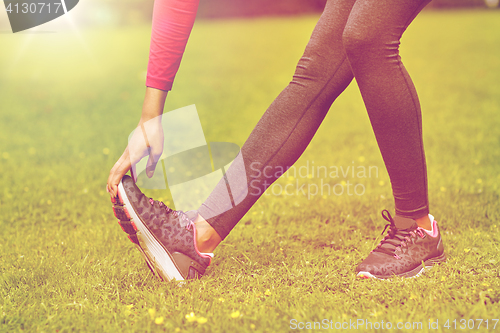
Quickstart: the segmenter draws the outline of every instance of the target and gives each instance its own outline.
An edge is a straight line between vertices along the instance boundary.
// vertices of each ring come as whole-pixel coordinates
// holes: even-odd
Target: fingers
[[[130,169],[132,178],[134,182],[137,182],[138,175],[136,171],[136,164],[132,164]]]
[[[159,158],[159,156],[156,156],[152,154],[150,154],[147,162],[146,169],[146,173],[149,178],[152,178],[153,175]]]
[[[109,175],[107,185],[107,190],[113,200],[117,196],[118,190],[118,185],[123,176],[130,170],[131,164],[129,156],[128,149],[126,149],[122,155],[112,168]]]
[[[153,152],[153,149],[149,148],[149,156],[146,167],[146,173],[149,178],[152,178],[153,175],[157,164],[161,156],[161,150],[158,154],[158,152]],[[157,148],[159,147],[154,147]]]

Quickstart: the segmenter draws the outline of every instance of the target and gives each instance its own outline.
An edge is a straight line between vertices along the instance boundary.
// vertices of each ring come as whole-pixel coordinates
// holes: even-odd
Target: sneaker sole
[[[121,180],[118,186],[118,201],[113,205],[114,214],[118,219],[123,230],[129,235],[129,239],[135,244],[145,259],[152,272],[159,275],[163,280],[172,280],[183,281],[184,279],[172,258],[170,254],[149,230],[136,213],[127,196]]]
[[[431,269],[435,265],[442,263],[446,261],[446,257],[444,253],[439,256],[432,258],[426,260],[422,266],[418,266],[412,270],[400,274],[396,274],[389,276],[384,276],[373,274],[369,272],[363,271],[358,272],[357,277],[368,279],[371,278],[382,280],[390,279],[397,276],[401,277],[414,278],[418,277],[427,270]]]

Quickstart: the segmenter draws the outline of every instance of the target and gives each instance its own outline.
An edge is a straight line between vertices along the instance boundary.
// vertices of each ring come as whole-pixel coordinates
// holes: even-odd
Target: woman
[[[382,216],[391,223],[388,233],[381,242],[356,269],[360,277],[388,278],[392,276],[417,276],[423,271],[422,261],[428,267],[445,260],[444,249],[436,222],[429,212],[425,156],[423,147],[420,106],[415,88],[401,61],[399,54],[399,41],[404,31],[430,0],[328,0],[296,69],[293,79],[266,111],[241,149],[240,159],[227,170],[226,177],[237,181],[237,186],[230,185],[235,205],[227,208],[222,199],[228,189],[223,178],[198,211],[189,216],[181,212],[173,211],[162,203],[144,197],[130,177],[124,175],[141,157],[149,155],[147,173],[151,176],[162,149],[162,135],[158,120],[163,111],[163,104],[176,72],[196,14],[198,0],[156,0],[154,10],[152,40],[148,71],[147,90],[141,119],[136,134],[145,138],[129,146],[110,172],[108,190],[115,205],[115,214],[133,242],[137,244],[150,266],[166,279],[186,279],[201,276],[210,263],[211,253],[262,194],[269,183],[275,180],[255,172],[255,167],[286,170],[298,159],[309,143],[333,102],[356,77],[381,152],[391,180],[396,210],[394,219],[386,210]],[[246,191],[249,187],[260,189],[257,194]]]

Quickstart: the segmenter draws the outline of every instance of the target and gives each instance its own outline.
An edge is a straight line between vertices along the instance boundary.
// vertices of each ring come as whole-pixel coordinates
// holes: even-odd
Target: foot
[[[205,253],[210,253],[214,251],[217,246],[221,243],[222,239],[212,226],[204,219],[198,214],[194,221],[196,229],[196,237],[197,247],[200,252]]]
[[[114,201],[114,213],[123,229],[127,233],[129,238],[138,248],[143,255],[150,269],[155,273],[159,274],[161,278],[168,280],[182,280],[198,278],[204,274],[206,269],[210,264],[213,253],[201,253],[197,248],[196,241],[196,230],[194,222],[183,211],[174,211],[161,202],[148,198],[143,194],[129,176],[124,176],[118,186],[118,196]]]
[[[424,270],[445,261],[444,247],[437,224],[431,214],[429,217],[432,222],[432,230],[426,230],[418,226],[414,220],[400,218],[397,222],[393,219],[388,211],[384,210],[381,215],[391,224],[387,224],[384,229],[389,227],[388,233],[380,243],[356,269],[359,277],[385,279],[395,276],[412,277],[419,276]]]

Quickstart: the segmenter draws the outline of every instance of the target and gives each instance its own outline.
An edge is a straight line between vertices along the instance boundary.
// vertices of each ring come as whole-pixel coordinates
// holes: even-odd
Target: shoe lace
[[[424,236],[422,230],[413,228],[403,229],[398,229],[395,224],[394,220],[388,210],[382,210],[382,217],[390,223],[385,225],[384,229],[381,234],[383,235],[388,228],[388,233],[375,249],[371,252],[379,252],[394,256],[395,258],[400,259],[400,256],[396,252],[400,252],[402,248],[407,247],[407,244],[417,237],[423,238]]]
[[[186,213],[180,210],[174,210],[169,207],[163,203],[164,202],[158,200],[154,200],[151,198],[149,198],[149,202],[153,207],[156,202],[160,208],[164,209],[167,214],[170,214],[178,218],[181,225],[182,226],[189,230],[190,230],[193,222],[189,218],[186,214]]]

